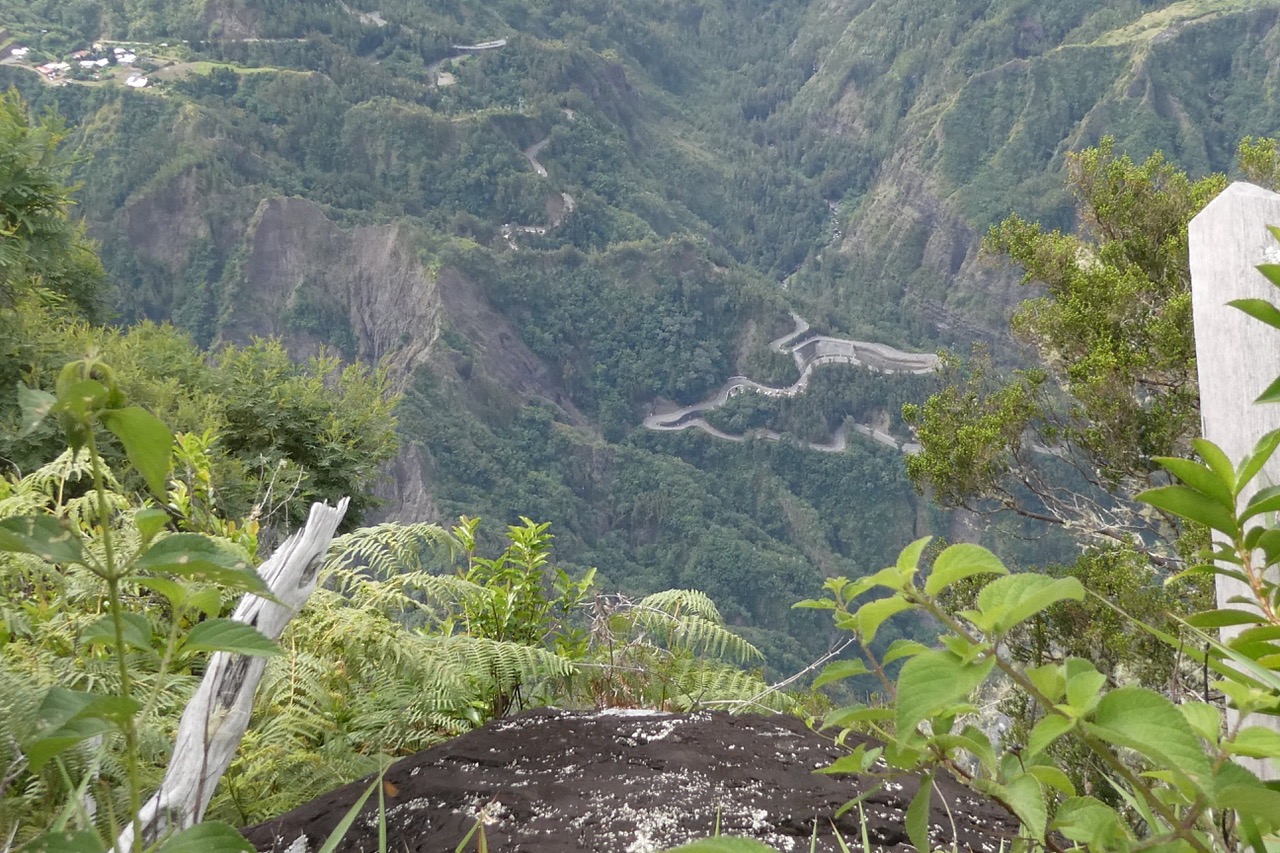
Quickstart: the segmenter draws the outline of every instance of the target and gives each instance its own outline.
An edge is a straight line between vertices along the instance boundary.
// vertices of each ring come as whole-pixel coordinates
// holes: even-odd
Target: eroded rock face
[[[502,720],[394,764],[385,777],[389,850],[451,852],[481,820],[490,850],[536,853],[556,851],[608,851],[648,853],[714,834],[754,837],[780,851],[807,851],[816,834],[816,850],[838,851],[837,829],[853,850],[861,848],[861,826],[856,808],[836,818],[842,804],[879,784],[877,778],[815,774],[857,744],[852,740],[842,747],[791,717],[736,716],[706,712],[683,715],[646,711],[565,712],[538,711]],[[953,829],[961,850],[995,853],[1016,834],[1016,820],[947,779],[939,781],[929,822],[935,847],[952,848]],[[260,851],[315,851],[369,784],[368,780],[346,786],[246,833]],[[914,777],[902,777],[871,794],[864,805],[870,841],[876,850],[910,850],[902,818],[919,785]],[[372,797],[339,849],[370,852],[378,848],[377,796]]]

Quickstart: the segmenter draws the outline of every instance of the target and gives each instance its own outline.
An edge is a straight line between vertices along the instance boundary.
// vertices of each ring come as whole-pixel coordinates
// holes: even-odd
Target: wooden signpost
[[[1228,458],[1238,463],[1264,434],[1280,427],[1280,405],[1253,402],[1280,374],[1280,333],[1226,303],[1248,297],[1280,302],[1280,292],[1255,269],[1258,264],[1280,262],[1280,245],[1267,229],[1267,225],[1280,225],[1280,195],[1251,184],[1238,182],[1231,185],[1191,221],[1189,231],[1193,310],[1203,435],[1223,449]],[[1247,584],[1218,576],[1216,590],[1218,607],[1240,607],[1229,601],[1236,596],[1252,596]],[[1259,488],[1280,484],[1280,455],[1272,459],[1242,497],[1244,501]],[[1280,769],[1274,761],[1243,761],[1266,780],[1280,778]],[[1263,725],[1280,731],[1280,717],[1260,716],[1248,720],[1251,725]]]

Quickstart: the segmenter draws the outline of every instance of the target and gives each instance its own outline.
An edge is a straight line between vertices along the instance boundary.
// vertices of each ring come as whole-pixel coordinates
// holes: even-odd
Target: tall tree
[[[36,297],[47,306],[62,308],[89,319],[99,315],[104,272],[81,226],[72,223],[67,214],[73,188],[67,183],[68,161],[58,148],[66,133],[58,118],[51,116],[30,122],[26,105],[15,89],[0,95],[0,299],[8,309],[24,298]]]
[[[999,378],[985,358],[976,359],[967,376],[919,406],[907,406],[903,415],[916,426],[924,451],[908,460],[908,470],[918,487],[931,489],[943,503],[978,510],[1005,509],[1097,537],[1141,545],[1178,528],[1135,511],[1125,498],[1162,477],[1152,457],[1185,453],[1199,425],[1186,224],[1227,184],[1221,173],[1193,180],[1156,153],[1140,164],[1116,153],[1110,138],[1098,146],[1070,156],[1068,184],[1077,201],[1078,233],[1047,231],[1014,215],[991,229],[984,247],[1022,266],[1024,283],[1039,286],[1041,294],[1022,303],[1012,319],[1013,334],[1033,350],[1039,366]]]

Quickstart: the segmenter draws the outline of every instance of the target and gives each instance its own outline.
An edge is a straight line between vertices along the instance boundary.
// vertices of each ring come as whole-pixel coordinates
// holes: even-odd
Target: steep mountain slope
[[[295,0],[0,1],[11,43],[32,46],[33,58],[0,66],[0,83],[18,85],[37,107],[55,106],[77,129],[81,208],[119,285],[121,319],[170,318],[205,343],[278,333],[300,354],[328,344],[351,358],[384,359],[406,394],[401,421],[405,447],[385,494],[393,517],[485,515],[502,524],[524,514],[555,521],[560,555],[629,590],[691,585],[713,593],[733,620],[758,626],[779,667],[791,666],[826,643],[816,623],[779,605],[811,593],[823,574],[873,569],[912,537],[947,525],[911,492],[896,452],[853,436],[844,454],[771,441],[722,442],[705,433],[655,433],[640,426],[653,404],[695,404],[736,373],[781,386],[797,380],[794,362],[765,344],[790,329],[792,307],[820,328],[915,349],[1002,337],[1004,311],[1018,295],[1012,276],[979,258],[977,237],[1009,210],[1070,227],[1070,202],[1060,188],[1064,154],[1111,132],[1135,157],[1159,146],[1194,170],[1227,167],[1237,137],[1280,130],[1272,103],[1278,3],[1208,0],[1034,3],[972,0],[935,7],[899,0],[845,2],[452,0],[425,8],[408,0],[306,3]],[[904,387],[817,373],[811,410],[775,417],[743,405],[720,416],[746,426],[839,425],[845,416],[891,426]],[[29,67],[105,39],[129,40],[153,85],[131,92],[110,75],[53,86]]]

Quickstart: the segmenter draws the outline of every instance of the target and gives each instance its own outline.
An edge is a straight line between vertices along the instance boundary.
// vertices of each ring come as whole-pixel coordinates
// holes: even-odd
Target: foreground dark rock
[[[385,775],[389,851],[452,852],[482,818],[490,851],[607,851],[647,853],[713,834],[752,836],[782,851],[807,851],[816,826],[817,850],[838,851],[833,824],[853,850],[862,848],[858,810],[833,818],[840,806],[877,783],[873,778],[814,774],[857,743],[840,747],[792,717],[735,716],[706,712],[682,715],[632,711],[585,713],[538,711],[500,721],[395,763]],[[951,848],[953,821],[961,850],[996,853],[1016,832],[1016,822],[997,806],[979,799],[949,780],[939,781],[930,822],[935,846]],[[368,779],[335,791],[246,833],[259,850],[296,853],[316,850],[368,785]],[[864,807],[874,849],[911,850],[902,821],[918,782],[905,776],[871,795]],[[373,796],[339,849],[345,851],[375,851],[378,846],[377,796]]]

